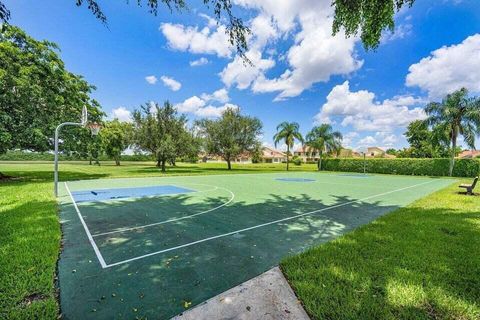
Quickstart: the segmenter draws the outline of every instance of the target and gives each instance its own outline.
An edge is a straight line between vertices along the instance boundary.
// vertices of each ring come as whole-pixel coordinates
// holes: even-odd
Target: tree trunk
[[[449,176],[452,176],[453,172],[453,170],[455,162],[456,143],[456,137],[455,133],[452,133],[452,146],[450,162],[449,169]]]
[[[90,156],[89,161],[89,165],[92,165],[92,158]]]
[[[156,167],[160,167],[161,165],[161,161],[157,159]]]
[[[120,162],[119,158],[115,158],[115,162],[116,166],[120,166]]]
[[[161,162],[161,170],[162,172],[166,172],[166,162],[167,161],[163,160]]]
[[[321,171],[322,169],[322,151],[320,151],[319,154],[318,169],[318,171]]]
[[[231,160],[229,159],[227,159],[228,170],[231,170]]]
[[[289,146],[287,143],[287,168],[286,168],[288,172],[289,170]]]

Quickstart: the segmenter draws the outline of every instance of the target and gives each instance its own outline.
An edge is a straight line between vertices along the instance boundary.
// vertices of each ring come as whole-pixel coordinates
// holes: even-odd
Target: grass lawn
[[[312,319],[480,319],[480,196],[457,195],[458,188],[454,185],[415,202],[409,206],[395,211],[338,239],[284,260],[280,266]]]
[[[479,319],[480,295],[480,197],[467,197],[456,194],[456,188],[452,187],[417,202],[408,208],[399,210],[334,242],[319,247],[297,257],[287,259],[282,266],[311,315],[318,318],[395,318],[402,317]],[[52,162],[0,162],[0,172],[20,179],[0,183],[0,319],[55,319],[59,311],[55,287],[55,270],[60,248],[61,235],[57,204],[53,195]],[[60,180],[69,180],[140,176],[164,176],[152,163],[125,162],[120,168],[106,162],[99,166],[90,166],[83,162],[61,163]],[[279,171],[285,169],[285,165],[234,165],[234,170],[229,172],[224,164],[206,164],[194,165],[181,164],[168,170],[167,175],[219,174]],[[315,165],[291,166],[292,170],[316,171]]]

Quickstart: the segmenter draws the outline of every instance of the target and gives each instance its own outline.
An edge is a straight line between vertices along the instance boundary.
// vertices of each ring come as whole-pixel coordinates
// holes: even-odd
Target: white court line
[[[107,268],[107,265],[103,257],[100,252],[100,251],[95,242],[84,220],[76,203],[74,199],[66,182],[64,182],[67,191],[71,199],[78,216],[83,226],[89,240],[102,267],[103,268]]]
[[[202,215],[218,209],[227,205],[233,201],[235,196],[233,192],[225,188],[219,187],[214,187],[216,188],[204,191],[198,191],[203,192],[221,189],[225,190],[230,193],[231,197],[228,201],[214,208],[194,214],[182,217],[169,219],[167,220],[149,224],[139,226],[131,227],[124,228],[113,231],[94,234],[92,237],[96,237],[111,234],[124,232],[133,230],[146,228],[154,226],[168,223],[186,219],[192,218],[196,216]]]
[[[402,188],[378,194],[370,196],[364,198],[343,203],[320,209],[273,221],[238,230],[206,238],[181,245],[158,251],[147,254],[129,259],[107,265],[107,268],[123,264],[148,257],[159,254],[171,251],[201,243],[212,240],[229,236],[239,233],[255,229],[274,224],[281,222],[290,220],[309,215],[333,209],[355,203],[367,200],[389,194],[409,189],[434,182],[439,180],[433,180],[429,181]]]

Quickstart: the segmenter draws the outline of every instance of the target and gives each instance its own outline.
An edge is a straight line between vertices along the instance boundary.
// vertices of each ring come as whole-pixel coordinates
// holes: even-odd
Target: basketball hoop
[[[101,125],[98,123],[92,123],[88,125],[89,130],[90,129],[92,136],[96,136],[98,135],[101,128]]]
[[[82,111],[81,120],[81,124],[84,128],[85,127],[87,126],[88,116],[88,111],[86,106],[83,106]]]

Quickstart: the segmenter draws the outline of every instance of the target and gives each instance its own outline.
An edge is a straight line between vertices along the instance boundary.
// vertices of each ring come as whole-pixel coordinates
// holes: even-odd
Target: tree
[[[287,153],[286,151],[287,159],[287,164],[286,169],[289,170],[289,163],[290,149],[293,148],[295,140],[297,140],[303,144],[304,142],[303,137],[299,131],[299,124],[295,122],[281,122],[277,127],[277,133],[273,136],[275,148],[279,142],[285,143],[287,147]]]
[[[117,118],[112,121],[106,122],[104,126],[101,131],[101,138],[106,155],[115,160],[115,164],[118,166],[120,165],[120,161],[121,153],[131,144],[133,133],[133,128],[131,124],[126,122],[120,122]]]
[[[231,161],[243,153],[248,152],[254,152],[259,144],[258,137],[262,131],[262,123],[256,117],[243,116],[238,109],[228,108],[219,119],[214,120],[208,119],[203,119],[196,122],[196,125],[203,139],[207,153],[220,156],[227,162],[228,170],[231,170]]]
[[[346,36],[354,36],[361,32],[361,39],[366,49],[377,48],[380,42],[383,30],[389,30],[393,33],[395,26],[394,15],[402,8],[407,6],[411,7],[416,0],[332,0],[332,5],[335,9],[333,25],[333,34],[337,33],[341,30],[345,30]],[[215,18],[218,22],[222,21],[225,15],[228,22],[226,26],[230,44],[236,48],[238,53],[246,62],[251,63],[245,55],[248,48],[247,37],[250,32],[249,28],[245,26],[242,19],[233,14],[232,0],[202,0],[205,6],[213,8],[213,13]],[[160,5],[164,5],[170,10],[175,9],[179,11],[188,10],[187,0],[136,0],[137,4],[140,6],[145,3],[149,11],[155,15],[158,13]],[[77,6],[86,4],[89,10],[101,21],[106,24],[107,18],[100,7],[97,0],[74,0]],[[10,17],[10,12],[0,0],[0,22],[4,22],[8,21]]]
[[[18,149],[44,152],[52,149],[54,131],[56,126],[62,122],[68,121],[79,122],[82,107],[86,105],[92,118],[100,118],[103,114],[98,103],[89,96],[94,87],[90,85],[80,76],[72,74],[66,70],[63,62],[57,54],[58,48],[54,43],[46,41],[38,41],[30,37],[23,31],[16,27],[8,25],[0,25],[0,154],[12,149]],[[64,130],[68,137],[69,132],[77,131]]]
[[[346,36],[355,36],[359,33],[365,49],[376,49],[380,43],[381,37],[384,30],[394,31],[395,27],[394,14],[404,7],[411,7],[416,0],[333,0],[332,4],[335,8],[333,27],[334,34],[338,33],[341,29],[345,31]]]
[[[319,152],[319,159],[317,165],[320,171],[322,167],[322,158],[324,152],[329,153],[334,152],[338,152],[342,147],[341,143],[343,138],[341,133],[337,131],[333,131],[332,126],[328,124],[320,124],[322,125],[313,127],[311,131],[307,134],[306,139],[306,145]]]
[[[463,88],[445,96],[441,103],[435,102],[431,102],[426,106],[425,111],[428,116],[426,122],[432,126],[434,133],[438,136],[448,135],[450,142],[450,158],[449,175],[452,175],[455,162],[455,158],[457,149],[457,138],[462,135],[466,144],[471,148],[475,150],[475,137],[480,134],[480,99],[476,97],[469,98],[467,89]]]
[[[386,154],[395,156],[399,153],[398,152],[397,150],[393,148],[390,148],[386,150]]]
[[[448,156],[448,136],[443,133],[439,136],[439,132],[433,132],[426,121],[416,120],[409,124],[405,133],[405,136],[410,145],[408,152],[412,158],[432,158]]]
[[[157,167],[161,167],[162,172],[166,172],[166,162],[174,163],[176,158],[182,154],[182,143],[185,136],[187,118],[183,115],[179,115],[174,107],[167,100],[162,107],[156,103],[152,106],[148,105],[141,106],[140,110],[135,110],[133,114],[134,124],[134,141],[136,146],[141,149],[152,153],[155,157],[157,163]]]

